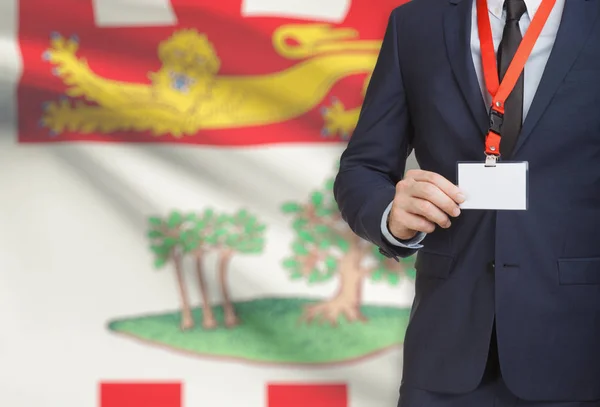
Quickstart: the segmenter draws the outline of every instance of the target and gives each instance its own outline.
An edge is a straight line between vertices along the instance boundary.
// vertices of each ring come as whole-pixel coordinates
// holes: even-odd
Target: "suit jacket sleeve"
[[[381,230],[382,215],[394,197],[396,183],[403,177],[407,158],[410,154],[413,129],[410,120],[400,66],[398,51],[397,18],[398,7],[391,14],[375,68],[370,81],[356,128],[346,149],[341,156],[339,172],[336,177],[334,187],[334,195],[344,219],[356,234],[378,246],[383,254],[389,257],[407,257],[413,254],[416,250],[392,245],[384,237]]]

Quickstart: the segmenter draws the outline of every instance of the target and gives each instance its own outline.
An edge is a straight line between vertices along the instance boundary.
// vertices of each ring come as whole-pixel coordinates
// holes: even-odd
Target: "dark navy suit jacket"
[[[484,372],[494,318],[496,322],[499,355],[503,379],[516,396],[530,400],[600,400],[600,17],[600,0],[567,0],[557,38],[513,155],[515,161],[529,161],[529,209],[525,211],[464,211],[448,230],[439,228],[426,237],[417,258],[416,296],[406,336],[403,381],[406,385],[427,390],[454,393],[469,392],[477,387]],[[365,100],[357,128],[342,158],[334,190],[341,212],[355,233],[379,246],[383,254],[392,257],[410,256],[413,252],[389,244],[382,235],[380,225],[383,212],[394,196],[396,184],[404,174],[406,158],[414,148],[420,168],[438,173],[456,183],[457,161],[483,161],[484,141],[488,119],[469,48],[472,0],[415,0],[392,11],[380,54]]]

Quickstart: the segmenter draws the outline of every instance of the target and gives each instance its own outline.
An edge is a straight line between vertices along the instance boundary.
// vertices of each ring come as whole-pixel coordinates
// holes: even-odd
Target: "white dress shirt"
[[[565,0],[556,0],[555,5],[527,61],[524,70],[523,118],[526,117],[540,81],[553,46],[560,23],[565,3]],[[477,23],[477,16],[476,1],[473,0],[471,27],[471,36],[470,45],[474,66],[486,106],[490,106],[492,98],[487,91],[482,68],[480,44]],[[494,45],[496,52],[501,41],[506,18],[506,12],[504,8],[504,0],[487,0]],[[391,202],[383,214],[381,225],[381,230],[386,239],[392,244],[396,246],[413,249],[419,249],[423,246],[420,244],[425,237],[425,233],[419,233],[411,240],[402,242],[394,238],[387,226],[387,219],[392,206]],[[520,18],[519,25],[523,36],[543,0],[524,0],[528,11]]]

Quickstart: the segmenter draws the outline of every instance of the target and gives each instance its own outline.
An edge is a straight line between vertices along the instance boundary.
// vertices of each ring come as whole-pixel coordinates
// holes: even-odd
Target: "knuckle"
[[[436,180],[438,176],[438,174],[434,172],[428,171],[424,174],[425,179],[430,183],[434,183]]]
[[[399,191],[403,190],[407,185],[407,183],[408,183],[406,179],[403,179],[396,183],[396,190]]]
[[[422,192],[427,196],[433,196],[437,193],[437,189],[433,184],[429,183],[423,183],[422,188]]]
[[[432,172],[430,176],[432,181],[439,182],[445,180],[445,178],[439,174],[437,173]]]
[[[419,174],[419,170],[413,169],[409,170],[405,173],[405,178],[411,178],[411,179],[415,177]]]
[[[428,214],[431,212],[432,208],[433,205],[428,201],[424,200],[419,200],[416,205],[418,211],[422,213],[423,214]]]
[[[408,194],[411,188],[414,184],[414,180],[410,179],[406,179],[399,181],[396,185],[396,193],[405,195]]]

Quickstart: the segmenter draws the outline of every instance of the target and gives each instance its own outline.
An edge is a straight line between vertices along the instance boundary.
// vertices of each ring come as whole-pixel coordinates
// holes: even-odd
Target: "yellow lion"
[[[294,66],[283,71],[257,76],[219,76],[220,61],[212,44],[205,35],[193,29],[178,30],[158,45],[158,57],[163,64],[158,71],[149,73],[150,84],[131,83],[107,79],[95,74],[84,59],[77,56],[79,41],[76,37],[66,38],[58,34],[51,35],[50,48],[44,53],[44,58],[54,65],[53,71],[66,85],[66,95],[79,100],[64,99],[46,104],[41,124],[57,135],[66,131],[83,133],[125,131],[148,131],[157,136],[170,134],[175,137],[195,134],[202,129],[220,129],[270,124],[295,118],[316,107],[338,80],[348,75],[372,72],[380,45],[380,41],[357,40],[358,33],[351,29],[337,29],[325,24],[282,25],[273,35],[273,46],[279,54],[289,59],[303,59]],[[346,109],[338,100],[322,110],[325,134],[348,136],[356,125],[360,107]],[[296,45],[289,45],[292,38]]]

